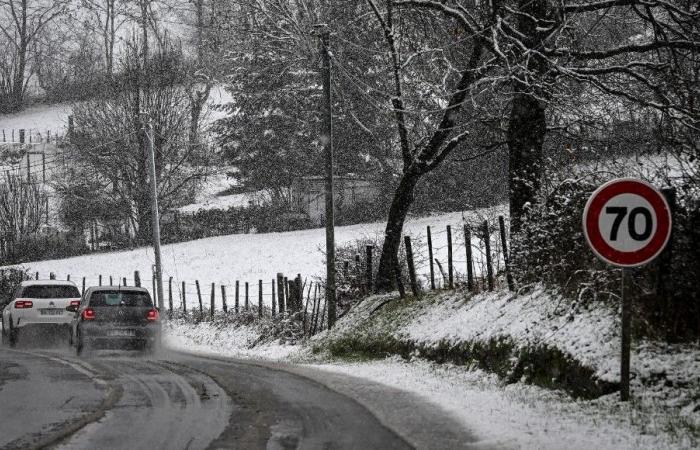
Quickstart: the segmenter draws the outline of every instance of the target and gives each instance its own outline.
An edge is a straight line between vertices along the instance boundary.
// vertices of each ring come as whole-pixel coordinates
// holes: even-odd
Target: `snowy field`
[[[9,137],[9,131],[13,129],[20,129],[35,130],[35,132],[43,134],[47,131],[60,135],[64,134],[68,126],[68,117],[71,113],[72,107],[70,103],[48,104],[50,105],[39,104],[27,107],[23,111],[12,114],[0,114],[0,130],[6,130]],[[231,97],[222,86],[216,86],[211,91],[207,107],[202,117],[205,124],[209,124],[216,120],[225,117],[225,111],[217,110],[216,105],[227,103],[231,101]]]
[[[264,282],[263,294],[266,304],[271,304],[271,282],[278,272],[293,277],[300,273],[304,279],[324,274],[325,229],[318,228],[290,232],[259,234],[240,234],[209,238],[163,246],[162,251],[164,281],[166,291],[169,277],[173,277],[173,289],[174,305],[180,305],[181,282],[186,281],[186,292],[190,305],[196,294],[194,283],[198,279],[207,300],[211,283],[228,286],[229,296],[236,281],[250,283],[250,297],[257,300],[258,279]],[[38,271],[41,278],[47,278],[52,271],[60,279],[65,279],[68,275],[79,284],[84,276],[88,285],[96,285],[101,274],[105,285],[112,275],[114,284],[127,277],[127,284],[132,285],[135,271],[139,271],[143,285],[150,288],[152,281],[151,273],[154,262],[154,254],[151,248],[140,248],[134,250],[88,255],[64,259],[25,263],[21,265],[33,274]],[[453,239],[456,271],[464,273],[464,241],[460,231],[465,218],[476,223],[488,217],[495,226],[495,216],[506,212],[504,206],[465,213],[458,212],[408,220],[404,232],[413,236],[416,241],[425,241],[426,225],[433,228],[434,257],[447,264],[446,226],[451,225],[454,231]],[[339,246],[358,239],[382,237],[385,223],[372,223],[336,227],[336,241]],[[479,242],[474,238],[477,272],[481,270],[481,261],[478,249]],[[424,279],[429,272],[428,264],[417,264]],[[217,308],[222,304],[217,292],[216,300]]]

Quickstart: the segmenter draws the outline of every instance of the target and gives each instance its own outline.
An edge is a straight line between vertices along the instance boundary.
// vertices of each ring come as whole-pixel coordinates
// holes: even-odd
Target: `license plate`
[[[40,314],[43,315],[48,315],[52,316],[61,315],[63,314],[63,310],[54,308],[55,309],[40,309]]]
[[[134,330],[109,330],[107,333],[108,336],[115,337],[134,337],[136,334]]]

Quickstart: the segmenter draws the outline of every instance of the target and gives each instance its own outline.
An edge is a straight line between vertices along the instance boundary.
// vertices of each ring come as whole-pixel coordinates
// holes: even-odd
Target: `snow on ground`
[[[230,167],[226,167],[221,169],[216,173],[208,177],[201,187],[195,199],[194,203],[178,208],[181,213],[194,213],[200,210],[204,210],[219,209],[224,210],[233,207],[248,207],[251,203],[258,204],[266,199],[265,191],[250,192],[226,195],[220,195],[224,192],[233,187],[238,186],[237,180],[228,175],[236,170]]]
[[[183,321],[166,322],[163,340],[164,345],[170,348],[199,354],[224,356],[228,357],[266,359],[276,361],[283,360],[299,350],[298,346],[282,344],[278,341],[258,343],[261,336],[260,331],[256,324],[242,325],[236,327],[208,322],[202,322],[198,324],[187,323]]]
[[[49,130],[53,133],[63,134],[68,125],[68,117],[71,111],[71,104],[61,103],[60,104],[31,106],[20,112],[13,114],[0,114],[0,129],[8,130],[15,129],[27,129],[36,130],[42,134]],[[17,139],[19,134],[16,134]]]
[[[620,405],[615,394],[592,401],[574,401],[563,394],[520,383],[505,385],[493,375],[477,370],[446,364],[435,364],[422,360],[404,361],[397,357],[379,361],[314,365],[318,369],[359,377],[414,393],[426,401],[440,406],[481,439],[480,445],[491,448],[538,449],[616,449],[691,449],[693,444],[682,439],[677,440],[669,433],[648,424],[646,432],[640,432],[640,418],[633,404]]]
[[[475,296],[466,301],[464,296],[447,293],[438,297],[435,304],[419,310],[411,309],[410,317],[396,333],[414,342],[430,347],[439,342],[448,342],[456,346],[459,342],[472,341],[488,342],[492,338],[508,336],[521,346],[550,344],[573,355],[579,355],[580,362],[585,366],[598,368],[596,376],[604,381],[615,381],[619,379],[619,369],[616,358],[619,352],[616,330],[616,318],[608,308],[600,304],[593,304],[570,311],[568,302],[547,293],[540,287],[531,293],[518,297],[506,292],[487,293]]]
[[[71,113],[72,107],[70,103],[59,103],[57,104],[39,104],[25,108],[23,111],[12,114],[0,114],[0,130],[23,129],[32,129],[43,134],[47,131],[51,131],[52,135],[57,132],[63,135],[68,125],[68,117]],[[215,108],[216,105],[229,103],[232,99],[229,93],[221,86],[215,86],[212,90],[207,104],[208,108],[203,115],[203,123],[208,124],[226,116],[226,112]]]
[[[279,271],[290,276],[313,277],[324,273],[325,229],[319,228],[289,232],[229,235],[162,246],[162,257],[164,280],[166,290],[169,277],[173,277],[174,305],[180,305],[181,282],[185,280],[188,300],[192,302],[196,297],[194,283],[197,279],[204,288],[203,295],[207,296],[210,283],[223,284],[229,287],[228,292],[230,298],[236,280],[250,283],[250,294],[253,299],[257,298],[258,280],[264,280],[264,302],[269,305],[271,301],[270,283]],[[87,285],[97,285],[100,273],[104,283],[113,275],[115,284],[125,276],[129,285],[133,284],[133,271],[139,270],[144,287],[151,287],[151,269],[154,262],[154,255],[151,248],[141,248],[133,250],[94,254],[64,259],[23,263],[22,267],[29,269],[30,273],[39,272],[41,277],[47,277],[51,271],[63,280],[67,274],[79,282],[85,276]],[[408,220],[404,232],[413,235],[416,240],[424,240],[427,225],[432,226],[435,257],[445,262],[447,258],[447,247],[445,243],[445,227],[450,223],[455,230],[459,230],[465,217],[475,221],[487,215],[492,216],[506,211],[503,206],[463,214],[458,212]],[[383,236],[385,223],[373,223],[336,227],[336,244],[341,245],[366,237],[375,238]],[[428,265],[419,266],[418,271],[425,277],[429,271]],[[455,232],[455,255],[459,248],[460,236]],[[456,270],[463,272],[463,263],[456,263]],[[220,308],[221,300],[217,294],[216,303]],[[481,265],[477,259],[477,273]]]
[[[424,401],[440,407],[479,438],[478,445],[487,448],[560,449],[564,446],[573,449],[689,449],[698,444],[683,427],[700,414],[700,402],[687,404],[685,396],[692,396],[700,374],[700,346],[665,346],[635,343],[633,357],[633,402],[621,404],[616,393],[593,400],[572,400],[568,395],[519,382],[507,385],[495,375],[467,366],[432,363],[414,356],[409,362],[394,356],[384,360],[356,362],[326,359],[311,352],[309,345],[290,345],[262,339],[260,328],[254,324],[236,327],[204,322],[194,324],[178,320],[167,324],[164,340],[166,346],[178,350],[220,356],[306,363],[302,366],[362,378],[413,393]],[[545,342],[575,352],[578,359],[604,368],[617,365],[619,351],[614,310],[578,311],[578,317],[571,321],[566,313],[547,318],[556,305],[555,298],[537,289],[531,294],[514,300],[507,294],[479,294],[464,305],[461,293],[445,294],[441,301],[428,303],[422,311],[412,310],[400,318],[399,334],[428,343],[436,343],[444,339],[486,339],[495,335],[509,336],[524,343]],[[339,320],[333,333],[362,332],[366,314],[348,314]],[[310,343],[323,342],[331,333],[325,332],[316,336]],[[666,382],[648,383],[663,372]],[[674,402],[685,402],[682,409],[667,408]],[[368,309],[373,309],[377,302],[368,301]],[[647,384],[638,382],[643,377]]]

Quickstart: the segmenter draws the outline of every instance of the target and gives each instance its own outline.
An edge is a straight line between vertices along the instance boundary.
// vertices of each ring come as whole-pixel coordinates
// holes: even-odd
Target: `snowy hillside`
[[[300,274],[305,278],[321,275],[324,271],[325,229],[313,229],[278,233],[229,235],[162,246],[164,280],[167,286],[168,277],[173,277],[175,304],[179,304],[180,282],[186,281],[189,288],[197,279],[203,287],[213,283],[231,286],[238,280],[251,283],[251,297],[257,298],[257,280],[263,280],[266,302],[270,301],[269,284],[279,271],[291,277]],[[70,273],[72,281],[86,277],[88,285],[97,284],[99,275],[106,281],[112,275],[115,281],[126,276],[128,284],[133,283],[133,272],[138,269],[145,286],[150,287],[151,279],[151,267],[155,263],[152,248],[140,248],[135,250],[89,255],[64,259],[26,263],[22,265],[33,273],[38,271],[41,277],[48,277],[49,272],[54,272],[58,278],[64,278]],[[433,228],[434,258],[447,262],[447,251],[445,229],[448,224],[455,230],[453,238],[456,272],[464,272],[464,245],[460,231],[465,217],[477,223],[488,215],[493,225],[495,215],[505,213],[504,206],[465,213],[457,212],[409,220],[404,232],[413,236],[416,241],[425,241],[426,225]],[[377,238],[383,235],[384,223],[371,223],[336,227],[336,241],[339,246],[357,239],[368,238]],[[478,239],[474,238],[475,264],[478,273],[482,264],[478,252]],[[418,272],[425,278],[429,271],[427,264],[418,264]]]
[[[43,105],[31,106],[20,112],[15,114],[0,114],[0,130],[25,129],[34,130],[42,134],[49,130],[53,134],[63,134],[67,128],[68,124],[68,117],[71,113],[72,108],[70,104],[66,103]],[[206,124],[210,123],[225,116],[225,112],[217,110],[213,106],[220,104],[224,104],[232,100],[223,87],[216,86],[211,91],[208,103],[208,108],[202,116]]]

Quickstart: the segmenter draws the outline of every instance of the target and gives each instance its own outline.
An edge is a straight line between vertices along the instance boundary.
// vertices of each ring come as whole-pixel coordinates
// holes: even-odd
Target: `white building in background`
[[[306,215],[315,224],[323,225],[325,214],[325,178],[321,176],[308,176],[297,178],[292,187],[291,197],[294,208],[301,213]],[[380,184],[376,181],[362,178],[352,174],[334,177],[334,199],[336,212],[338,211],[375,200],[380,192]]]

